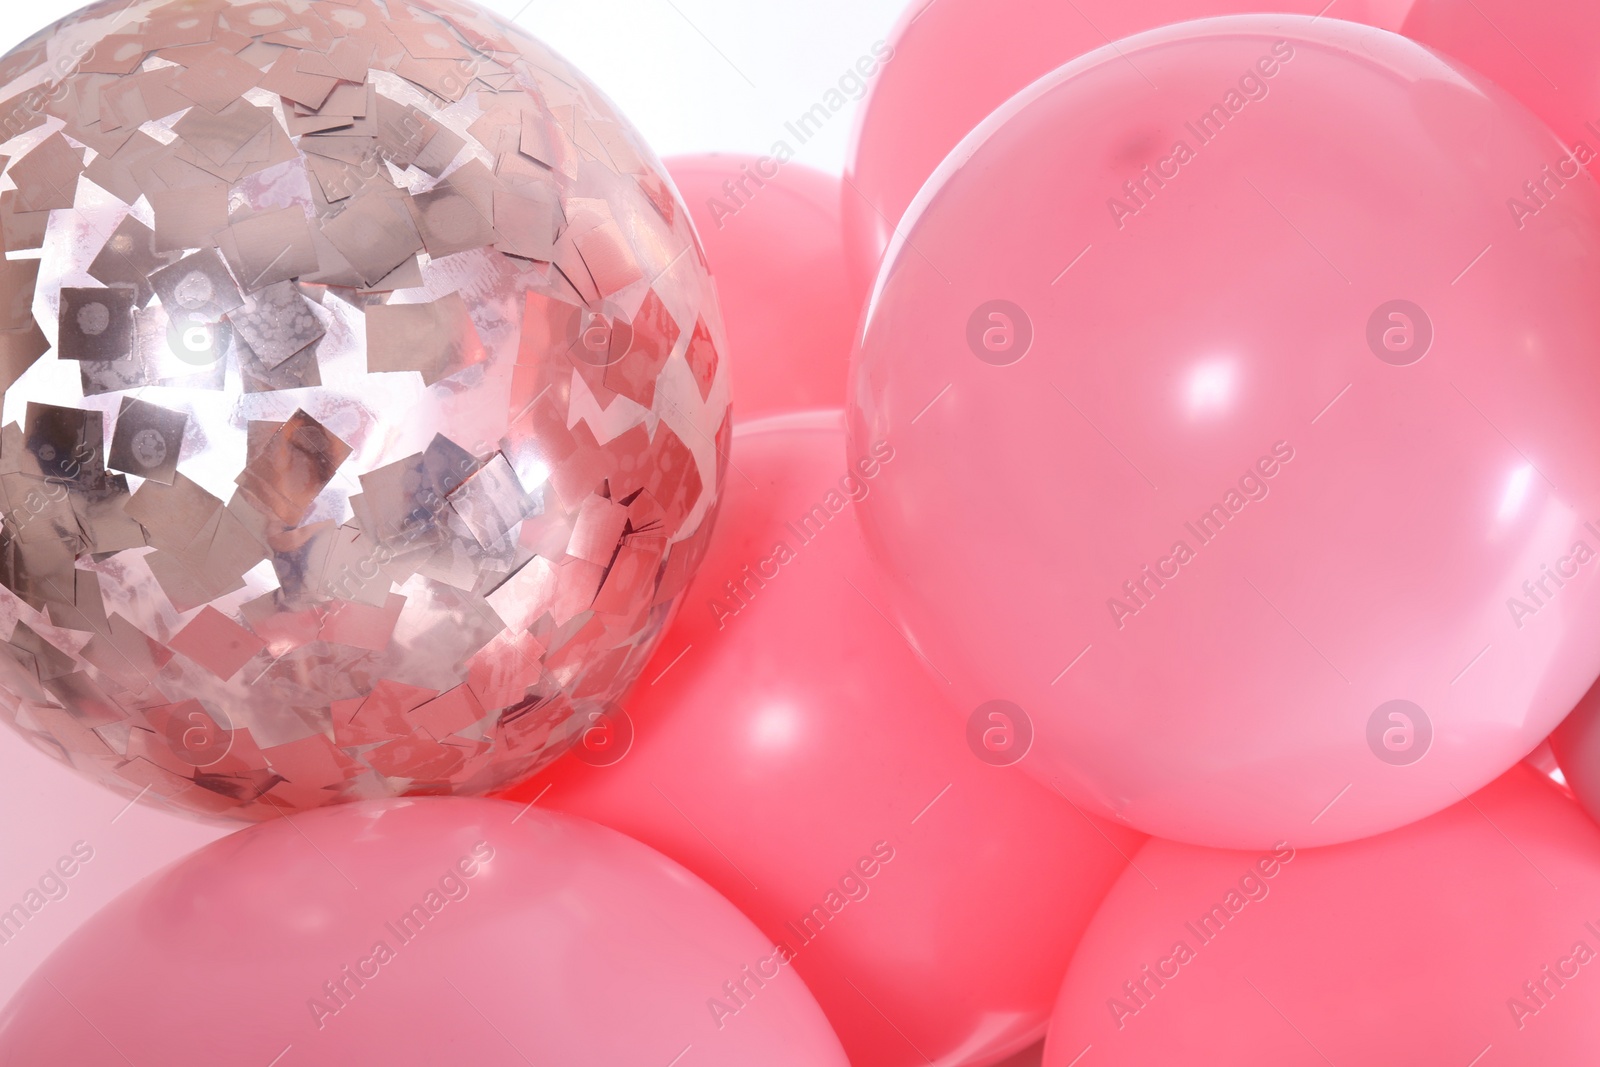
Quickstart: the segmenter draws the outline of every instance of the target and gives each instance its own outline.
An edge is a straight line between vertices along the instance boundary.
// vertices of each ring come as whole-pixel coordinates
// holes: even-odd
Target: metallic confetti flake
[[[22,473],[53,482],[97,484],[104,472],[102,454],[104,437],[101,412],[27,401],[24,434],[24,455],[19,458]]]
[[[0,305],[0,331],[14,331],[27,329],[34,325],[32,308],[40,262],[34,259],[0,259],[0,296],[5,299]]]
[[[0,107],[17,116],[0,147],[0,393],[0,710],[27,738],[122,793],[204,814],[258,819],[343,800],[412,794],[485,794],[548,764],[632,684],[706,548],[729,424],[716,301],[685,212],[639,138],[583,76],[517,28],[460,0],[147,0],[104,0],[0,60]]]
[[[157,252],[166,253],[187,248],[197,248],[210,243],[213,234],[228,224],[228,185],[218,182],[208,182],[203,184],[143,191],[152,208],[155,220],[154,248]]]
[[[317,269],[317,257],[311,229],[301,206],[292,206],[281,209],[265,211],[234,223],[216,234],[217,247],[221,249],[242,290],[252,292]]]
[[[406,203],[409,197],[390,186],[369,184],[354,196],[338,215],[326,221],[321,232],[345,258],[367,285],[375,284],[423,249],[423,242],[415,227],[412,214]]]
[[[151,275],[177,257],[157,250],[155,234],[130,214],[115,227],[89,266],[87,273],[106,286],[123,286],[133,288],[137,295],[136,303],[140,306],[147,304],[152,296]]]
[[[133,354],[133,310],[135,291],[130,288],[69,288],[60,289],[58,354],[61,359],[84,361],[109,361],[127,359]]]
[[[169,485],[173,484],[188,416],[182,412],[169,410],[133,397],[123,396],[114,429],[108,465],[113,469]]]
[[[149,280],[170,315],[184,311],[198,318],[213,321],[241,306],[244,301],[219,253],[212,247],[195,252],[152,274]]]
[[[323,336],[324,328],[311,309],[312,305],[300,292],[297,283],[286,280],[256,290],[242,308],[233,311],[227,316],[233,327],[267,368],[271,369]]]
[[[463,298],[456,292],[439,300],[423,304],[393,304],[369,306],[366,310],[368,341],[367,369],[371,372],[417,370],[429,385],[482,361],[486,354]]]

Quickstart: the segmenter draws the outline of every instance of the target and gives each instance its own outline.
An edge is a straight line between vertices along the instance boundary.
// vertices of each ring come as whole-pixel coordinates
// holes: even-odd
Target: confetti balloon
[[[1564,147],[1530,112],[1484,79],[1393,33],[1338,20],[1256,15],[1189,23],[1136,36],[1060,69],[994,114],[941,166],[888,257],[854,363],[853,457],[888,439],[898,455],[860,511],[911,637],[966,707],[1006,699],[1029,713],[1038,730],[1024,767],[1091,809],[1158,836],[1222,847],[1267,847],[1286,836],[1306,847],[1368,836],[1428,816],[1503,773],[1551,732],[1600,673],[1600,293],[1600,191],[1585,177],[1527,217],[1507,208],[1526,180],[1563,157]]]
[[[1180,21],[1253,12],[1299,13],[1362,22],[1397,31],[1410,0],[1158,0],[912,0],[890,37],[893,60],[882,66],[860,111],[853,134],[841,199],[852,278],[862,285],[868,283],[912,199],[945,156],[984,118],[1027,85],[1073,59],[1120,38]]]
[[[385,1065],[391,1067],[668,1064],[689,1067],[848,1067],[842,1049],[817,1004],[793,969],[748,979],[772,951],[770,942],[729,902],[677,864],[631,839],[582,819],[481,798],[430,797],[356,803],[249,827],[204,848],[134,886],[67,939],[0,1012],[0,1063],[124,1067],[130,1064],[214,1064],[225,1067]],[[705,1003],[735,981],[753,990],[735,1024],[719,1026]]]
[[[1518,97],[1560,135],[1577,163],[1592,167],[1600,149],[1600,34],[1600,6],[1590,3],[1520,3],[1515,0],[1417,0],[1403,26],[1407,36],[1467,63]],[[1566,180],[1553,164],[1559,182],[1542,174],[1530,176],[1534,189],[1518,190],[1531,207],[1555,195]]]
[[[629,684],[647,657],[708,536],[721,474],[718,443],[730,430],[716,300],[686,214],[639,137],[584,77],[518,28],[466,4],[314,0],[295,4],[190,1],[91,6],[0,60],[3,263],[0,612],[0,703],[6,719],[46,749],[114,787],[192,810],[254,818],[356,798],[488,791],[548,762]]]
[[[795,162],[769,156],[714,154],[668,158],[663,162],[684,199],[701,238],[723,302],[732,387],[739,419],[811,408],[836,408],[843,405],[852,335],[859,318],[865,288],[850,285],[844,256],[839,179]]]
[[[1291,839],[1251,851],[1223,851],[1152,839],[1136,856],[1089,926],[1059,994],[1044,1057],[1045,1067],[1140,1067],[1176,1063],[1288,1067],[1454,1065],[1458,1067],[1571,1067],[1592,1062],[1600,1031],[1600,913],[1600,833],[1560,787],[1528,766],[1519,766],[1489,786],[1429,819],[1375,838],[1328,848],[1302,849]]]

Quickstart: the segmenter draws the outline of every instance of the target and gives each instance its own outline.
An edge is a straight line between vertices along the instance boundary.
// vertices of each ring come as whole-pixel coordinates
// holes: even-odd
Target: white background
[[[886,38],[901,9],[898,0],[531,0],[497,0],[487,5],[519,22],[572,60],[616,101],[661,156],[718,150],[767,154],[789,120],[807,111],[875,42]],[[96,854],[69,882],[69,895],[44,907],[10,943],[0,944],[0,1004],[57,944],[102,905],[138,879],[225,832],[222,827],[197,823],[141,805],[128,808],[124,800],[60,767],[0,726],[0,912],[11,907],[78,841],[88,842]],[[0,16],[0,52],[77,7],[61,0],[9,0]],[[834,172],[841,170],[853,119],[852,107],[797,151],[799,161]]]

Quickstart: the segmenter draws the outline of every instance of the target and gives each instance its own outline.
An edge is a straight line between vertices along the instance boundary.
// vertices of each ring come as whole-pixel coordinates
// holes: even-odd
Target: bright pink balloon
[[[765,420],[736,428],[730,463],[736,468],[710,548],[666,643],[628,703],[633,747],[617,760],[621,720],[599,727],[572,756],[518,789],[519,795],[614,826],[682,862],[733,900],[783,949],[828,1014],[853,1063],[867,1067],[986,1065],[1039,1039],[1077,935],[1140,840],[1117,827],[1103,830],[1006,764],[1025,749],[1028,724],[982,714],[969,730],[948,709],[945,686],[924,674],[913,651],[879,611],[882,599],[859,537],[852,499],[871,495],[899,459],[885,447],[853,471],[846,466],[842,417],[831,411]]]
[[[264,1067],[268,1064],[513,1067],[550,1064],[847,1067],[836,1039],[802,981],[787,971],[771,977],[732,1026],[716,1027],[705,1001],[771,951],[765,939],[732,905],[679,866],[621,834],[574,818],[489,800],[426,798],[326,808],[240,831],[199,851],[129,890],[70,937],[0,1014],[0,1063],[124,1067],[130,1063]]]
[[[1039,736],[1025,767],[1085,805],[1159,836],[1224,847],[1333,843],[1381,832],[1435,812],[1502,773],[1543,740],[1600,672],[1600,345],[1600,191],[1576,181],[1519,227],[1506,199],[1564,151],[1541,123],[1502,92],[1395,34],[1330,19],[1244,15],[1152,31],[1063,68],[993,115],[935,176],[881,276],[856,363],[852,455],[886,438],[900,455],[863,506],[865,527],[911,635],[963,704],[1007,698],[1032,714]]]
[[[1329,848],[1222,851],[1151,840],[1136,856],[1085,935],[1060,994],[1044,1056],[1045,1067],[1142,1067],[1185,1063],[1234,1067],[1422,1067],[1572,1067],[1593,1062],[1600,1028],[1600,896],[1600,831],[1558,787],[1528,767],[1519,767],[1481,792],[1426,821],[1371,839]]]
[[[1600,6],[1589,0],[1417,0],[1403,26],[1406,35],[1463,61],[1506,88],[1554,128],[1581,161],[1591,166],[1600,147]],[[1512,191],[1532,204],[1559,192],[1560,184],[1545,181],[1542,175],[1529,175],[1536,184],[1537,200],[1522,190]]]
[[[865,283],[851,287],[845,263],[839,178],[796,163],[733,153],[669,158],[664,162],[690,211],[722,300],[736,414],[741,420],[772,413],[841,405],[845,397],[849,351],[865,294]]]
[[[1042,1067],[1043,1042],[1040,1042],[1005,1060],[994,1067]]]
[[[1200,18],[1254,12],[1287,12],[1346,19],[1397,30],[1412,0],[1322,0],[938,0],[912,0],[889,38],[894,57],[877,75],[856,119],[843,189],[843,216],[852,277],[870,282],[907,206],[941,161],[979,122],[1034,80],[1111,41],[1168,24]]]

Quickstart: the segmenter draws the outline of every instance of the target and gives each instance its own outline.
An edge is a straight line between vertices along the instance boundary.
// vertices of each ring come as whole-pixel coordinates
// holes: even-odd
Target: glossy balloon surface
[[[731,904],[676,864],[620,834],[579,819],[493,800],[423,797],[340,806],[249,828],[204,848],[129,890],[68,939],[0,1013],[0,1062],[11,1064],[214,1064],[236,1067],[288,1062],[325,1066],[379,1063],[404,1067],[667,1063],[726,1066],[847,1067],[836,1039],[803,983],[786,969],[766,981],[731,1026],[717,1027],[705,1001],[772,952],[769,943]]]
[[[1505,771],[1547,736],[1600,672],[1600,302],[1600,191],[1585,177],[1527,216],[1507,201],[1565,149],[1531,113],[1489,83],[1395,34],[1328,19],[1250,15],[1154,30],[1065,67],[987,119],[928,185],[881,275],[853,366],[852,457],[886,439],[898,455],[862,508],[865,530],[909,633],[964,706],[1004,698],[1032,715],[1038,738],[1023,766],[1086,806],[1163,837],[1219,846],[1334,843],[1385,831],[1442,809]]]

